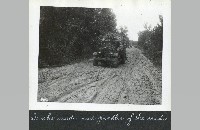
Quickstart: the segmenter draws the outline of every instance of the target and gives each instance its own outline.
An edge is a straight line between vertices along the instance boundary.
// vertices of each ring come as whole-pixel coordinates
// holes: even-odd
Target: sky
[[[116,16],[117,22],[117,27],[124,26],[126,26],[128,29],[128,36],[130,40],[138,41],[138,32],[144,30],[144,24],[146,23],[151,24],[152,27],[156,26],[159,22],[159,15],[163,15],[163,3],[156,1],[152,0],[148,0],[144,1],[141,1],[143,0],[132,3],[128,3],[122,4],[119,6],[113,7],[112,9]]]

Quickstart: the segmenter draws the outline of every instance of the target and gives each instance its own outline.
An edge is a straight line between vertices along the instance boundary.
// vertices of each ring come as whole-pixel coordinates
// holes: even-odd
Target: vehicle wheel
[[[113,68],[117,68],[119,66],[117,65],[119,64],[116,63],[112,64],[112,66]]]
[[[114,61],[113,62],[111,65],[111,67],[116,68],[118,67],[118,59],[117,59]]]
[[[101,61],[101,65],[102,67],[106,67],[107,66],[107,62],[105,61]]]
[[[121,64],[125,64],[125,57],[122,57],[121,62]]]
[[[98,66],[98,61],[94,60],[93,63],[94,66]]]

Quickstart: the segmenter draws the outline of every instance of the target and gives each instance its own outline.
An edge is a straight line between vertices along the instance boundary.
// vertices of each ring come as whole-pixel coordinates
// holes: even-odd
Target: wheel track
[[[67,66],[59,68],[56,68],[56,70],[50,70],[50,76],[46,78],[47,80],[42,83],[39,83],[39,87],[38,98],[43,97],[48,97],[49,101],[58,102],[86,103],[106,103],[115,104],[117,103],[122,104],[126,103],[133,104],[151,104],[155,101],[156,102],[161,103],[161,96],[162,92],[161,85],[162,80],[158,74],[155,68],[141,52],[137,49],[127,50],[127,60],[125,65],[121,65],[117,68],[109,68],[93,66],[91,62],[84,62],[77,64]],[[54,78],[51,77],[55,74]]]

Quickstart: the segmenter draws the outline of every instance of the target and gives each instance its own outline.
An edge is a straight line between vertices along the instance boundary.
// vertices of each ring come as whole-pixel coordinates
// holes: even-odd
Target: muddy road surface
[[[162,94],[162,76],[161,69],[154,67],[152,63],[143,55],[139,49],[133,48],[129,48],[127,51],[127,59],[126,63],[115,68],[102,67],[98,66],[93,66],[92,60],[82,61],[82,62],[55,68],[47,68],[39,69],[38,76],[38,101],[60,102],[75,103],[88,103],[111,104],[129,104],[146,105],[161,104]]]

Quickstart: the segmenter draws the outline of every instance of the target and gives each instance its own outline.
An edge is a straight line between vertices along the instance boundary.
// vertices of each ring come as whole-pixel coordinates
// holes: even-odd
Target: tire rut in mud
[[[155,68],[151,62],[141,53],[141,51],[135,48],[130,48],[132,49],[127,49],[127,60],[125,64],[121,65],[117,68],[109,68],[105,67],[93,66],[91,60],[61,67],[53,68],[49,69],[39,70],[39,74],[38,95],[38,101],[40,101],[40,98],[45,98],[52,102],[84,103],[122,104],[137,104],[144,105],[161,104],[162,84],[162,73]]]

